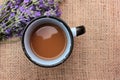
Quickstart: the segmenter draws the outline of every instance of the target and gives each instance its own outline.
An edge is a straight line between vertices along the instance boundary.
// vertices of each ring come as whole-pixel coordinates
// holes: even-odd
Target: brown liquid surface
[[[64,33],[61,28],[60,28],[56,25],[48,23],[40,25],[33,31],[33,32],[31,36],[30,41],[31,47],[34,53],[41,58],[46,59],[52,59],[56,58],[61,55],[64,50],[66,46],[66,37]]]

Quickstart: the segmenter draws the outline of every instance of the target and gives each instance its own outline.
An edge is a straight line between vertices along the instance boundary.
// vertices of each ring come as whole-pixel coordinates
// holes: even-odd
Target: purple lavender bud
[[[0,5],[0,9],[4,6]]]
[[[40,9],[41,8],[44,8],[46,6],[43,4],[39,4]]]
[[[39,6],[40,8],[44,8],[45,6],[45,5],[43,1],[44,0],[39,0]]]
[[[32,7],[31,5],[29,9],[34,11],[35,9],[36,11],[36,6],[34,4]]]
[[[22,20],[20,21],[26,24],[28,22],[26,20]]]
[[[17,5],[15,5],[15,9],[16,9],[20,6]]]
[[[43,0],[39,0],[40,3],[43,3],[45,1]]]
[[[3,28],[7,27],[6,26],[6,23],[2,22],[0,26]]]
[[[53,3],[54,5],[54,0],[48,0],[48,4],[52,5]]]
[[[6,4],[9,6],[13,5],[12,4],[12,2],[10,1]]]
[[[51,10],[51,7],[46,7],[45,10],[47,11]]]
[[[22,16],[24,15],[22,15],[18,17],[20,19],[18,20],[24,21],[26,19]]]
[[[21,4],[23,1],[24,0],[15,0],[17,5]]]
[[[24,0],[24,3],[30,3],[32,1],[30,0]]]
[[[11,13],[9,17],[11,18],[15,16],[15,13]]]
[[[28,14],[26,15],[31,15],[31,10],[28,9],[24,12]]]
[[[13,2],[9,1],[7,5],[8,7],[13,8],[14,8],[14,6]]]
[[[8,22],[8,17],[4,18],[5,23],[7,20]]]
[[[37,17],[41,16],[41,13],[37,11],[36,10],[34,16]]]
[[[24,13],[25,12],[25,8],[22,6],[20,6],[19,10]]]
[[[5,34],[10,34],[11,33],[11,29],[9,28],[5,30]]]
[[[59,10],[56,11],[56,15],[57,17],[61,16],[62,12]]]

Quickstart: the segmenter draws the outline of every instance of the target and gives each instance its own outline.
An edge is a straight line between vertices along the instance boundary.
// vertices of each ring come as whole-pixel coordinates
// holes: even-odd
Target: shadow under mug
[[[54,67],[61,64],[62,63],[69,57],[73,49],[74,41],[73,37],[75,37],[85,33],[85,28],[84,26],[80,26],[76,27],[70,29],[68,25],[62,20],[58,18],[51,16],[47,17],[49,16],[43,16],[38,18],[37,18],[31,21],[26,27],[23,34],[22,41],[22,46],[23,50],[25,53],[25,54],[29,60],[38,65],[44,67]],[[45,23],[51,23],[57,25],[63,30],[65,34],[67,39],[67,43],[66,48],[62,54],[58,58],[51,60],[46,60],[42,59],[35,55],[30,46],[30,38],[31,34],[35,28],[39,25],[43,24]]]

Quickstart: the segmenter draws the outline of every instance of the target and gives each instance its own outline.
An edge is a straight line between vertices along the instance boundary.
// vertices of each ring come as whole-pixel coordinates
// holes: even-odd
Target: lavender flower
[[[31,10],[35,11],[36,10],[36,6],[34,5],[33,5],[29,7],[29,10]]]
[[[5,34],[9,34],[8,35],[11,33],[11,29],[9,28],[5,30]]]
[[[4,5],[0,6],[0,40],[4,40],[14,36],[19,37],[21,37],[24,29],[25,27],[31,20],[40,16],[46,15],[47,16],[58,16],[58,18],[61,14],[61,12],[59,8],[59,3],[63,0],[8,0]]]
[[[23,1],[24,0],[15,0],[16,4],[16,5],[20,5]]]
[[[54,0],[48,0],[48,4],[54,5],[52,4],[54,4]]]
[[[20,5],[15,5],[14,9],[15,8],[16,10],[19,6]]]
[[[24,0],[24,3],[28,3],[32,0]]]
[[[38,17],[42,15],[41,14],[39,11],[35,11],[34,13],[34,17]]]
[[[20,5],[19,10],[24,13],[25,11],[25,10],[24,6],[21,6]]]
[[[44,0],[39,0],[39,6],[40,8],[44,8],[45,7]]]
[[[15,16],[15,13],[11,13],[9,17],[11,18]]]

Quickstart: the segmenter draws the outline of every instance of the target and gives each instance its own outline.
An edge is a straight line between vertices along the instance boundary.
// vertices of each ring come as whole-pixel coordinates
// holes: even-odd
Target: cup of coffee
[[[72,28],[71,28],[62,20],[58,18],[51,16],[43,16],[38,18],[37,18],[31,21],[26,27],[23,34],[22,41],[22,47],[25,54],[29,60],[38,65],[44,67],[53,67],[58,65],[64,62],[70,55],[73,49],[74,41],[73,37],[75,37],[81,35],[85,33],[85,28],[84,26],[80,26]]]

